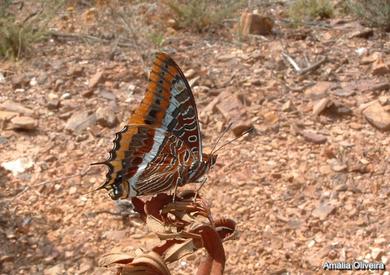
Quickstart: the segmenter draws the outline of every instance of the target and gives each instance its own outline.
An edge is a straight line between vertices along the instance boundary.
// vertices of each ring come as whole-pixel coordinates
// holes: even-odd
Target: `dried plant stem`
[[[312,64],[307,64],[309,65],[308,66],[304,68],[300,68],[300,67],[294,59],[286,53],[282,53],[282,57],[289,63],[291,64],[294,69],[299,75],[303,75],[307,73],[312,72],[318,69],[321,65],[327,61],[327,60],[326,56],[323,57],[318,61]],[[306,56],[306,62],[308,63],[308,60]]]
[[[90,35],[86,34],[65,33],[63,32],[55,32],[51,31],[53,32],[48,33],[52,36],[56,38],[65,39],[84,40],[87,40],[91,42],[102,43],[109,43],[112,41],[108,39],[105,39]],[[132,48],[134,46],[130,44],[122,42],[118,42],[117,45],[117,46],[122,47]]]

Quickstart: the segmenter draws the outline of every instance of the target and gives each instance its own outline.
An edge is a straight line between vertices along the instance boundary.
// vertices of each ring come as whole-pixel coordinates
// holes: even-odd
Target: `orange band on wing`
[[[151,123],[148,123],[149,125],[158,127],[162,125],[161,124],[168,109],[170,96],[171,95],[172,81],[177,74],[178,74],[178,70],[174,66],[168,63],[170,59],[166,54],[160,53],[157,55],[150,74],[149,83],[145,96],[138,109],[137,108],[137,113],[132,116],[128,119],[129,124],[144,124],[145,120],[148,116],[149,112],[152,108],[152,105],[157,105],[154,101],[155,98],[160,98],[159,105],[158,109],[154,109],[155,112],[157,112]],[[165,70],[165,73],[163,77],[161,75],[163,70]],[[165,65],[168,64],[167,70]]]

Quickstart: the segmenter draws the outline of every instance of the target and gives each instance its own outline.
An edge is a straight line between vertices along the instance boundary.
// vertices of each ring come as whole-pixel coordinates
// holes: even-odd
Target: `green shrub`
[[[242,0],[222,0],[218,1],[214,0],[189,0],[185,1],[171,0],[164,0],[163,3],[168,6],[173,13],[178,27],[188,29],[192,29],[197,32],[201,32],[218,25],[222,24],[224,19],[231,18],[234,14],[244,3]]]
[[[1,0],[0,3],[0,18],[3,18],[7,16],[8,15],[8,11],[11,4],[12,4],[12,0]]]
[[[35,30],[32,26],[28,24],[24,24],[15,22],[12,18],[6,18],[1,20],[0,21],[0,57],[11,58],[19,58],[24,57],[31,52],[32,46],[35,43],[41,40],[45,37],[45,33],[41,30]]]
[[[155,47],[160,48],[161,48],[165,41],[164,34],[161,32],[156,31],[154,32],[150,32],[148,36],[149,39]]]
[[[12,12],[12,1],[6,0],[2,2],[0,1],[0,58],[14,58],[18,59],[27,56],[32,50],[34,44],[46,38],[48,33],[48,24],[60,7],[63,7],[64,0],[51,0],[49,1],[45,0],[37,1],[43,8],[35,12],[22,19],[17,14]]]
[[[388,31],[390,31],[390,0],[349,0],[346,1],[348,10],[357,16],[364,23],[370,26],[383,28]]]
[[[296,23],[298,23],[307,20],[319,18],[321,19],[333,17],[333,6],[330,0],[294,0],[289,7],[289,17]]]

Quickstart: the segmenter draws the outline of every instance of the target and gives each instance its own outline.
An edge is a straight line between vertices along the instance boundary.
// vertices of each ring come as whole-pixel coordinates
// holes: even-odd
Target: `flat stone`
[[[94,94],[94,90],[92,89],[86,89],[88,90],[83,90],[85,91],[81,92],[81,94],[83,97],[87,97],[87,98],[92,96]]]
[[[374,100],[369,102],[363,103],[362,104],[358,106],[358,113],[363,114],[364,110],[368,108],[371,105],[377,103],[377,102],[378,101]]]
[[[71,97],[73,96],[69,93],[67,92],[61,95],[61,100],[65,100],[73,98]]]
[[[213,98],[202,111],[201,114],[201,116],[205,116],[209,115],[218,111],[218,109],[216,107],[219,102],[220,102],[222,97],[220,96],[216,96],[218,97]]]
[[[237,57],[237,54],[235,53],[229,53],[227,54],[218,55],[217,57],[217,60],[223,62],[229,61]]]
[[[38,125],[38,121],[35,119],[30,117],[22,116],[18,116],[11,119],[10,127],[11,129],[24,130],[32,130],[36,129]]]
[[[88,139],[88,134],[84,133],[80,133],[82,134],[77,135],[75,140],[77,141],[75,142],[81,142]]]
[[[386,239],[387,238],[379,237],[375,239],[374,242],[374,243],[378,245],[382,245],[386,243],[387,242]]]
[[[120,241],[126,238],[128,231],[126,230],[112,230],[105,232],[103,235],[103,237],[113,241]]]
[[[71,195],[75,194],[77,192],[78,188],[75,186],[71,186],[68,190],[68,194]]]
[[[18,159],[6,162],[1,163],[1,167],[9,171],[15,176],[16,176],[19,174],[23,173],[28,169],[32,167],[33,167],[34,163],[31,159],[25,158],[20,158]]]
[[[218,96],[219,98],[219,102],[216,106],[217,110],[223,115],[226,120],[230,120],[233,117],[241,116],[242,115],[244,111],[244,107],[241,102],[236,95],[233,94],[229,92],[224,92]]]
[[[273,32],[272,31],[272,30],[274,23],[272,19],[268,17],[262,16],[258,14],[248,12],[244,12],[241,16],[240,21],[241,34],[245,36],[249,34],[260,35],[267,35]]]
[[[206,93],[208,93],[210,90],[210,88],[206,86],[196,86],[192,88],[194,89],[193,90],[195,94]]]
[[[27,76],[23,75],[15,75],[11,80],[12,88],[14,89],[18,89],[28,87],[30,84],[30,80]]]
[[[0,264],[5,262],[9,262],[14,261],[14,256],[10,255],[2,255],[0,258]]]
[[[218,96],[218,102],[215,107],[224,117],[227,121],[233,123],[232,128],[233,132],[236,136],[240,136],[243,132],[251,128],[252,128],[252,123],[248,121],[246,112],[245,107],[241,102],[237,96],[232,93],[226,91],[222,93]]]
[[[350,115],[353,113],[352,109],[340,102],[336,101],[334,102],[330,102],[333,104],[328,104],[328,107],[327,112],[328,110],[331,114],[340,115]]]
[[[30,81],[29,83],[31,87],[32,85],[32,87],[37,85],[38,83],[37,78],[35,77],[33,77]]]
[[[19,103],[8,100],[1,104],[0,105],[0,110],[9,111],[9,112],[13,112],[24,115],[29,116],[33,116],[34,112],[30,109],[26,107]]]
[[[56,79],[54,83],[54,91],[59,91],[62,86],[64,85],[65,81],[62,79]]]
[[[192,78],[194,77],[196,73],[194,69],[190,69],[185,72],[184,73],[185,77],[188,79]]]
[[[349,167],[345,164],[336,159],[331,159],[330,162],[331,169],[336,172],[342,172],[347,170],[348,168]]]
[[[306,140],[310,142],[312,142],[316,144],[322,144],[327,142],[327,137],[323,135],[315,133],[314,131],[310,130],[305,130],[295,127],[295,131],[300,135]]]
[[[291,100],[288,100],[282,105],[281,110],[284,112],[288,112],[292,110],[292,104]]]
[[[59,263],[61,264],[58,264],[49,268],[46,268],[43,273],[45,275],[57,275],[64,274],[66,270],[65,271],[65,267],[64,263]]]
[[[59,108],[60,104],[60,100],[58,95],[52,93],[48,95],[47,102],[47,108],[53,110]]]
[[[264,123],[268,125],[272,125],[276,124],[279,120],[279,118],[278,113],[274,111],[269,111],[271,112],[267,112],[263,115],[264,119]]]
[[[91,126],[96,124],[96,116],[95,114],[89,115],[88,111],[81,111],[73,114],[68,120],[65,126],[65,129],[74,132],[75,134],[79,134],[85,129]]]
[[[335,206],[332,205],[328,203],[321,203],[319,206],[312,211],[312,216],[318,218],[323,221],[324,220],[335,210]]]
[[[9,141],[8,140],[7,137],[0,136],[0,145],[5,144]]]
[[[378,102],[383,106],[389,105],[390,103],[390,97],[386,96],[382,96],[378,97]]]
[[[360,64],[365,65],[370,64],[374,62],[378,59],[378,54],[379,54],[378,52],[374,52],[373,54],[368,55],[364,55],[361,60],[360,63]]]
[[[363,80],[356,80],[348,82],[344,82],[340,84],[343,90],[348,91],[351,93],[353,92],[351,91],[364,93],[367,92],[377,92],[386,90],[390,88],[390,82],[388,81],[380,81],[372,79],[367,79]]]
[[[0,83],[2,84],[6,82],[6,80],[3,73],[0,72]]]
[[[302,225],[302,220],[296,218],[292,218],[288,220],[287,224],[289,228],[295,230],[299,229]]]
[[[359,123],[353,122],[352,121],[349,125],[351,129],[358,130],[360,130],[364,127]]]
[[[363,47],[358,47],[360,48],[355,49],[355,51],[359,57],[360,56],[367,54],[367,48]]]
[[[379,60],[373,64],[372,69],[372,74],[375,76],[383,76],[389,74],[390,74],[390,62],[389,64],[385,64],[383,61],[384,60]]]
[[[47,155],[49,156],[45,157],[44,161],[47,162],[53,162],[57,160],[57,157],[53,155]]]
[[[370,87],[370,91],[374,92],[378,92],[388,90],[390,89],[390,82],[381,82],[383,83],[378,83],[373,85]]]
[[[67,111],[69,112],[65,112],[58,114],[58,118],[63,119],[61,120],[66,120],[70,118],[72,115],[72,111]]]
[[[70,67],[67,73],[67,75],[75,78],[80,77],[84,74],[84,67],[82,67],[78,65],[72,65],[72,67]]]
[[[353,90],[348,90],[340,88],[339,89],[333,90],[332,93],[337,96],[343,97],[347,97],[355,94],[357,92]]]
[[[315,133],[315,132],[305,130],[303,131],[302,132],[302,136],[308,141],[312,142],[316,144],[321,144],[326,143],[327,139],[327,137],[323,135]]]
[[[88,87],[90,89],[94,89],[97,85],[98,84],[103,81],[104,77],[104,71],[102,70],[98,70],[95,74],[95,75],[90,78],[88,84],[89,82]]]
[[[349,38],[366,38],[366,39],[372,36],[374,32],[373,29],[369,28],[364,28],[366,29],[359,30],[354,32],[349,35]]]
[[[245,85],[247,83],[244,83],[245,86],[249,86],[248,87],[252,85],[255,86],[261,86],[263,85],[263,81],[261,79],[255,78],[253,78],[249,80],[247,85]]]
[[[323,111],[332,103],[329,98],[322,98],[314,103],[313,108],[313,114],[315,117],[317,116]]]
[[[117,125],[119,121],[118,121],[117,117],[112,109],[113,108],[105,107],[100,107],[96,110],[95,115],[96,113],[96,119],[97,123],[105,127],[107,127],[111,128]]]
[[[79,266],[78,274],[88,274],[87,272],[92,270],[94,267],[93,261],[89,259],[81,259]],[[90,271],[89,273],[91,273]]]
[[[380,248],[371,248],[371,254],[373,259],[377,261],[380,261],[382,256],[384,255],[384,250]]]
[[[312,267],[316,267],[321,266],[322,262],[323,264],[323,259],[320,258],[317,254],[318,253],[310,253],[308,254],[310,255],[306,256],[305,261]]]
[[[108,100],[115,101],[116,101],[116,97],[115,94],[108,90],[104,89],[103,89],[99,91],[99,95],[104,98]]]
[[[335,191],[340,192],[344,192],[348,190],[348,186],[344,183],[342,183],[337,185],[334,187],[334,189]]]
[[[193,78],[188,81],[188,83],[191,88],[195,86],[195,84],[196,86],[200,78],[200,76],[197,76]]]
[[[318,100],[327,97],[328,89],[329,91],[332,86],[332,84],[331,82],[321,81],[315,85],[305,90],[304,95],[313,100]]]
[[[390,130],[390,113],[385,110],[383,106],[378,102],[374,102],[364,109],[363,114],[366,120],[372,125],[377,128],[381,130]]]
[[[14,117],[19,115],[17,114],[19,113],[14,112],[4,111],[0,111],[0,122],[4,121],[8,121]]]
[[[238,137],[245,133],[245,132],[250,130],[253,129],[253,124],[249,121],[240,120],[239,122],[233,123],[232,128],[231,128],[235,136]]]

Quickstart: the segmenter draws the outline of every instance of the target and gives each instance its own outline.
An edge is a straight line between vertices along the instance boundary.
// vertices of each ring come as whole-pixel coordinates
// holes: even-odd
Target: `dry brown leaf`
[[[99,261],[99,266],[108,266],[117,263],[127,263],[132,261],[134,257],[134,255],[131,255],[127,253],[109,253],[104,255],[103,255],[101,259]]]
[[[165,261],[169,263],[176,261],[185,256],[192,253],[197,250],[197,249],[192,239],[188,239],[182,243],[179,243],[172,246],[166,250],[165,255]]]
[[[156,233],[164,233],[168,231],[169,232],[167,227],[158,219],[153,216],[147,216],[146,220],[146,224],[148,228],[152,231]]]
[[[163,245],[154,247],[151,252],[146,254],[142,252],[134,257],[128,254],[114,253],[108,254],[101,262],[107,265],[114,263],[121,264],[121,266],[118,270],[118,274],[170,274],[166,264],[176,261],[200,248],[206,248],[208,255],[207,259],[203,267],[199,269],[200,275],[215,274],[222,274],[225,262],[225,256],[222,241],[229,239],[235,231],[235,222],[229,219],[218,219],[214,224],[208,204],[198,196],[194,203],[195,191],[187,192],[177,195],[175,203],[173,201],[173,195],[159,194],[146,201],[139,199],[133,200],[135,210],[138,212],[150,230],[156,233],[160,240],[166,240]]]
[[[157,274],[169,275],[170,274],[169,270],[164,262],[164,261],[157,253],[152,251],[148,253],[134,259],[132,263],[134,265],[138,265],[150,267],[154,268],[155,270],[161,272]]]

